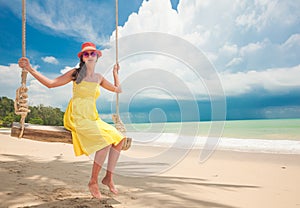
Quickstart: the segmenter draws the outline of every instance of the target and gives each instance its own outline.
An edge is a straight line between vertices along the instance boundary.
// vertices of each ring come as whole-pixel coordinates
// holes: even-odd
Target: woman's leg
[[[113,173],[119,157],[122,147],[124,140],[124,139],[117,145],[113,145],[109,152],[107,168],[106,174],[102,181],[103,184],[108,186],[108,187],[112,193],[117,194],[118,192],[114,185],[113,178]]]
[[[98,182],[98,178],[99,172],[100,172],[107,155],[108,151],[111,147],[111,145],[108,146],[96,152],[93,165],[92,171],[91,178],[88,185],[89,187],[89,189],[93,197],[100,199],[101,198],[101,194],[99,190]]]

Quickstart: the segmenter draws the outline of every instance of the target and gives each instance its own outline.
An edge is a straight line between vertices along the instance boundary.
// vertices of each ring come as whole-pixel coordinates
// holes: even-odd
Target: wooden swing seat
[[[62,126],[52,126],[40,125],[25,123],[25,126],[22,138],[38,141],[47,142],[55,142],[72,144],[72,136],[71,132],[66,129]],[[13,122],[11,130],[11,136],[14,137],[19,137],[21,130],[21,124],[18,122]],[[132,142],[132,138],[126,137],[122,147],[122,150],[128,150],[130,147]]]
[[[25,123],[24,133],[23,134],[22,138],[24,138],[32,140],[48,142],[54,142],[67,143],[72,144],[72,136],[71,132],[67,130],[62,126],[50,126],[31,124]],[[19,137],[21,130],[21,126],[19,122],[13,122],[11,130],[11,136],[14,137]]]

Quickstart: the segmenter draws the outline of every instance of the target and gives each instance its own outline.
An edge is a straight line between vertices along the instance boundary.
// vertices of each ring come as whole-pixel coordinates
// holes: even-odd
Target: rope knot
[[[28,107],[28,93],[27,95],[28,88],[25,86],[20,86],[16,91],[16,97],[14,105],[16,115],[27,115],[28,111],[29,113],[30,111]]]

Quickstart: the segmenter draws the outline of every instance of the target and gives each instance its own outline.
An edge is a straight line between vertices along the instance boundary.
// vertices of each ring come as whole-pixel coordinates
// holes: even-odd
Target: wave
[[[179,148],[190,149],[199,148],[201,149],[214,148],[217,150],[225,150],[245,152],[269,153],[280,154],[300,154],[300,140],[280,140],[254,139],[232,138],[228,138],[222,137],[218,138],[214,137],[204,137],[194,136],[196,137],[188,136],[184,136],[174,133],[155,133],[133,132],[127,132],[127,136],[132,137],[133,139],[133,145],[142,146],[152,146],[168,148]]]

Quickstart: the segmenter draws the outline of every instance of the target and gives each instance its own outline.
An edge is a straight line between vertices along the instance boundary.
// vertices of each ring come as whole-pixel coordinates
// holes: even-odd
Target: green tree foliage
[[[47,125],[59,126],[63,125],[63,118],[64,112],[63,112],[58,108],[51,107],[49,106],[39,105],[37,106],[29,107],[29,108],[31,112],[27,115],[27,118],[26,118],[29,123]]]
[[[0,127],[10,127],[13,121],[15,121],[20,120],[20,116],[16,115],[14,112],[14,101],[6,97],[0,97]]]
[[[63,118],[64,112],[63,112],[58,108],[56,108],[48,106],[38,105],[40,106],[29,106],[29,108],[31,112],[29,113],[28,114],[26,118],[26,122],[34,124],[48,125],[59,126],[63,125]],[[6,97],[0,97],[0,127],[10,127],[13,121],[17,121],[17,123],[20,119],[20,116],[16,115],[14,112],[14,102],[13,100]]]

